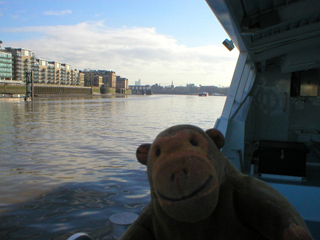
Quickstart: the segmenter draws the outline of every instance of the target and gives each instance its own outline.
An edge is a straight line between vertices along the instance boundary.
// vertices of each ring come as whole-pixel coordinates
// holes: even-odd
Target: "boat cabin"
[[[230,51],[235,44],[240,53],[223,112],[215,125],[226,137],[226,144],[222,150],[227,157],[243,172],[265,180],[275,187],[290,200],[307,222],[314,236],[320,236],[320,116],[320,0],[207,0],[208,4],[232,40],[224,41]]]

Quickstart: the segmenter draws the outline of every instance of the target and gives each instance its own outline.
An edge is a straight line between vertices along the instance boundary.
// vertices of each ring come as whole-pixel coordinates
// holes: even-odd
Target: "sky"
[[[157,83],[163,86],[169,85],[173,82],[175,86],[184,86],[191,83],[204,86],[211,85],[224,87],[230,85],[239,52],[235,49],[230,52],[222,44],[224,39],[229,38],[211,10],[205,0],[0,0],[0,32],[1,48],[9,47],[29,49],[33,51],[37,58],[69,64],[75,69],[107,70],[116,72],[118,76],[128,78],[130,86],[140,79],[143,85],[152,85]]]

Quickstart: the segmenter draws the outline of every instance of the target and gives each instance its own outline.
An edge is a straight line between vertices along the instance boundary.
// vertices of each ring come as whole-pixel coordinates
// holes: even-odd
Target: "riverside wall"
[[[132,94],[130,89],[123,90],[117,93],[115,88],[106,87],[102,87],[104,88],[92,86],[93,87],[62,85],[47,85],[34,84],[34,93],[37,97],[37,95],[95,95],[104,94],[113,95],[118,93],[123,94]],[[9,95],[26,95],[26,86],[24,83],[20,84],[12,83],[4,83],[0,82],[0,94]]]
[[[34,86],[34,94],[37,95],[57,94],[58,95],[69,95],[73,94],[80,95],[91,95],[92,93],[92,88],[90,87],[86,87],[66,86],[50,86],[44,85],[46,86]]]
[[[99,89],[95,89],[91,87],[75,86],[68,86],[42,85],[35,85],[34,88],[34,94],[37,95],[47,95],[51,94],[62,95],[90,95],[94,92],[96,92],[97,93],[101,91]],[[0,84],[0,94],[26,94],[26,85],[24,84]]]

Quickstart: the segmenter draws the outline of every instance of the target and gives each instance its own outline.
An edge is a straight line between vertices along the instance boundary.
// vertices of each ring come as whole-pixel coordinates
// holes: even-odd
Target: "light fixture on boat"
[[[223,41],[223,45],[230,51],[232,51],[234,49],[234,45],[232,40],[226,39]]]

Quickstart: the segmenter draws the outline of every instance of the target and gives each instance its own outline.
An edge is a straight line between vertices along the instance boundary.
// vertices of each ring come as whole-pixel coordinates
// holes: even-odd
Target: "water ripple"
[[[90,233],[94,238],[102,239],[110,233],[109,217],[115,213],[125,211],[140,213],[148,204],[150,197],[146,168],[136,161],[135,154],[136,149],[140,144],[151,142],[160,131],[172,125],[185,123],[197,125],[205,129],[212,127],[216,118],[220,116],[226,97],[211,97],[154,95],[152,96],[129,96],[125,98],[95,97],[80,97],[76,98],[62,97],[38,98],[32,103],[20,101],[10,102],[0,101],[0,152],[1,156],[0,185],[0,239],[65,239],[75,232],[84,231]]]

